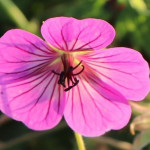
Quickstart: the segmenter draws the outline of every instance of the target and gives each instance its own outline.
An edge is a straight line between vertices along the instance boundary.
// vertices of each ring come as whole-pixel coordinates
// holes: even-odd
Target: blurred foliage
[[[140,150],[150,144],[150,131],[142,131],[141,133],[137,135],[133,143],[133,150]],[[149,146],[148,148],[150,148]]]
[[[143,55],[146,60],[150,63],[150,0],[70,0],[41,0],[0,0],[0,37],[8,30],[14,28],[21,28],[32,32],[36,34],[40,35],[40,27],[43,21],[50,17],[63,16],[71,16],[79,19],[92,17],[96,18],[100,18],[105,20],[109,22],[115,27],[116,31],[116,37],[114,41],[111,46],[119,46],[130,47],[139,50]],[[21,123],[15,121],[5,120],[5,117],[2,121],[1,116],[0,121],[0,149],[15,150],[39,150],[43,149],[46,150],[75,150],[77,149],[74,137],[69,127],[63,125],[63,121],[54,129],[48,131],[40,132],[34,132],[28,129]],[[137,103],[132,103],[131,105],[133,109],[133,116],[130,122],[127,127],[119,131],[113,131],[109,132],[103,137],[99,137],[95,139],[85,138],[87,150],[117,150],[121,149],[128,150],[132,150],[134,147],[134,150],[150,150],[150,146],[148,145],[150,141],[150,129],[146,127],[146,131],[144,131],[143,126],[150,126],[149,120],[145,123],[145,119],[150,120],[150,117],[147,117],[146,113],[150,112],[150,95],[143,102]],[[135,135],[131,135],[129,127],[130,123],[132,125],[134,124],[134,130],[133,128]],[[17,7],[18,11],[14,10],[12,9]],[[135,134],[139,134],[137,138]],[[18,17],[19,14],[23,17]],[[5,3],[10,2],[9,5]],[[135,132],[137,129],[139,133]],[[23,21],[21,19],[24,17]]]

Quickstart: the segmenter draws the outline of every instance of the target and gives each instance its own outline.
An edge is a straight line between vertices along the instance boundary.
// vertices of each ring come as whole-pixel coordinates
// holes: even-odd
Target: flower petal
[[[1,90],[0,99],[0,108],[2,112],[14,119],[17,120],[21,121],[25,124],[30,128],[36,130],[43,130],[52,128],[58,124],[62,117],[64,109],[65,101],[64,93],[62,87],[61,87],[57,84],[58,78],[58,77],[54,75],[51,71],[47,71],[47,72],[42,73],[25,80],[15,83],[3,85],[0,86],[0,92]]]
[[[55,126],[59,122],[62,117],[64,108],[65,100],[62,88],[58,86],[57,82],[59,78],[52,73],[53,68],[57,71],[61,70],[61,65],[52,65],[51,63],[55,60],[57,56],[41,39],[34,35],[25,31],[21,30],[9,30],[0,40],[0,108],[2,112],[9,116],[26,124],[30,128],[37,130],[49,129]]]
[[[42,34],[46,41],[47,41],[53,46],[59,49],[66,50],[66,51],[79,50],[87,50],[91,49],[95,50],[103,48],[109,45],[113,40],[115,35],[115,31],[111,25],[105,21],[100,19],[91,19],[93,18],[88,19],[78,20],[74,18],[68,17],[70,18],[64,17],[55,17],[57,18],[52,18],[45,21],[42,26],[41,31]]]
[[[54,53],[50,48],[42,39],[35,35],[29,32],[19,29],[14,29],[7,31],[0,39],[0,49],[8,48],[16,48],[17,50],[16,54],[14,51],[15,50],[10,50],[9,53],[15,53],[14,56],[22,55],[22,52],[25,55],[31,55],[35,57],[39,57],[44,58],[48,55]],[[18,49],[20,50],[18,53]]]
[[[82,60],[95,71],[103,81],[120,92],[121,93],[128,99],[133,100],[137,100],[135,101],[141,100],[147,95],[150,90],[149,70],[148,63],[145,61],[140,53],[132,49],[121,47],[117,47],[115,48],[111,48],[104,50],[98,52],[93,54],[89,54],[83,57],[82,56]]]
[[[0,39],[0,83],[4,82],[7,80],[13,80],[16,78],[22,77],[30,73],[29,77],[42,72],[45,66],[46,66],[56,59],[57,56],[54,51],[51,50],[44,41],[43,41],[38,37],[37,36],[23,30],[16,29],[14,30],[10,30],[3,35]]]
[[[100,80],[95,76],[90,76],[92,77],[84,78],[80,77],[80,81],[78,85],[68,92],[64,115],[67,122],[70,127],[77,132],[85,136],[91,137],[94,136],[99,136],[112,129],[119,129],[123,127],[128,123],[131,113],[131,109],[126,99],[118,92]]]

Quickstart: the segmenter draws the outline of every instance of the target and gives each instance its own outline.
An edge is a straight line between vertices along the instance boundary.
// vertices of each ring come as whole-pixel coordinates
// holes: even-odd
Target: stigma
[[[79,83],[79,79],[78,81],[77,76],[83,72],[84,70],[84,66],[82,64],[82,60],[75,66],[70,65],[70,61],[65,59],[67,58],[66,57],[62,57],[62,61],[64,68],[64,70],[59,73],[53,70],[51,71],[55,74],[59,76],[58,83],[59,84],[63,86],[65,88],[64,91],[68,91],[74,87]],[[73,72],[81,66],[82,67],[80,71],[76,73]]]

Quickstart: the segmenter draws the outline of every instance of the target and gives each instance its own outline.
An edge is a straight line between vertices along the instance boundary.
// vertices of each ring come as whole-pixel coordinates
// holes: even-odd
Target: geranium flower
[[[125,126],[129,121],[131,113],[131,109],[127,99],[135,101],[140,101],[147,95],[150,90],[149,77],[149,68],[147,63],[139,52],[129,48],[119,47],[104,49],[107,46],[113,41],[115,35],[115,31],[111,25],[104,20],[96,19],[88,19],[78,20],[73,18],[61,17],[46,19],[41,28],[41,32],[45,40],[45,41],[35,35],[23,30],[17,29],[10,30],[3,35],[0,39],[0,87],[1,92],[0,97],[0,108],[3,113],[16,120],[22,121],[28,127],[35,130],[45,130],[55,127],[60,121],[63,116],[70,127],[77,132],[85,136],[96,136],[101,135],[112,129],[117,130]]]

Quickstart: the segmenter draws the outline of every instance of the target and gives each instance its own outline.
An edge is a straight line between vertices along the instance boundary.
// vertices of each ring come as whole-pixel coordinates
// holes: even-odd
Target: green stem
[[[78,147],[79,150],[86,150],[85,145],[83,139],[83,137],[79,134],[75,132],[74,132],[76,140]]]
[[[24,15],[21,11],[15,4],[16,3],[14,3],[10,0],[0,0],[0,3],[3,8],[7,14],[11,19],[15,24],[16,22],[16,25],[20,28],[25,28],[28,23],[28,21]]]
[[[36,20],[28,21],[24,14],[23,13],[12,0],[0,0],[0,7],[2,7],[5,11],[6,13],[10,18],[17,26],[19,28],[30,31],[31,32],[37,34],[39,34],[38,29],[39,29],[38,22]]]

